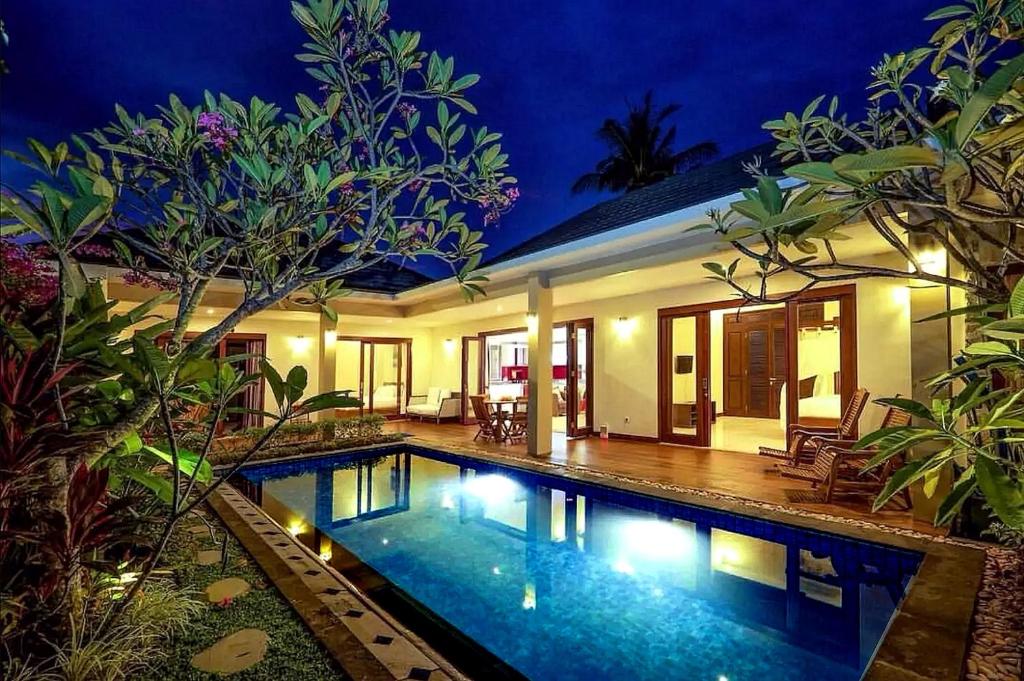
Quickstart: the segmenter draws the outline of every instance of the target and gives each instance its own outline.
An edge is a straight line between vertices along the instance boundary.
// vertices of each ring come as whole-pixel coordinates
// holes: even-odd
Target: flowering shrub
[[[0,243],[0,304],[7,308],[21,310],[43,307],[50,304],[56,297],[59,289],[57,274],[52,265],[42,258],[40,250],[26,247],[8,239],[2,239]]]

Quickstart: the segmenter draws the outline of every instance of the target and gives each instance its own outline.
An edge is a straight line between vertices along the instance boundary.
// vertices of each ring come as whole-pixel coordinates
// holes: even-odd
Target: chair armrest
[[[838,432],[838,427],[816,426],[808,426],[797,423],[790,426],[789,431],[790,436],[799,434],[805,437],[827,435],[831,434],[834,435]]]
[[[442,400],[438,412],[438,417],[442,418],[458,416],[461,414],[461,398],[455,397],[450,397]]]
[[[408,404],[426,404],[427,395],[423,394],[421,395],[410,395]]]

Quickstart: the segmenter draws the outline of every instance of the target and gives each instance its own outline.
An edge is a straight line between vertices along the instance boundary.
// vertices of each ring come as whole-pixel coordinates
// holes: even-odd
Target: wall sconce
[[[940,276],[945,273],[946,265],[946,252],[944,248],[939,247],[923,251],[916,255],[923,271],[931,275]]]
[[[329,346],[337,342],[337,330],[328,330],[324,332],[324,341],[326,346]]]
[[[288,343],[293,354],[305,354],[309,349],[311,345],[311,339],[301,335],[288,338]]]
[[[305,531],[305,524],[301,520],[297,520],[292,522],[288,525],[287,530],[292,536],[297,536]]]
[[[446,355],[450,357],[454,354],[455,348],[455,343],[454,339],[450,338],[446,338],[443,342],[443,347]]]
[[[633,318],[629,318],[622,316],[615,320],[613,324],[616,335],[618,336],[620,340],[626,340],[631,337],[636,325],[636,320]]]
[[[539,327],[537,314],[532,313],[526,314],[526,321],[528,333],[534,336],[537,332]]]

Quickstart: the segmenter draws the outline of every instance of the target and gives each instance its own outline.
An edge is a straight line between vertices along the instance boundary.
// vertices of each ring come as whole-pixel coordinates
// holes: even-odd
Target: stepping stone
[[[226,675],[247,669],[263,660],[267,650],[269,637],[264,631],[257,629],[243,629],[223,638],[208,648],[196,654],[191,661],[192,667],[204,672]]]
[[[209,550],[204,550],[197,553],[196,561],[198,565],[206,566],[218,564],[221,560],[221,551],[218,549],[213,549]]]
[[[246,580],[235,577],[224,578],[211,584],[206,588],[205,593],[209,602],[215,604],[220,603],[226,599],[235,599],[245,594],[250,590],[251,586]]]

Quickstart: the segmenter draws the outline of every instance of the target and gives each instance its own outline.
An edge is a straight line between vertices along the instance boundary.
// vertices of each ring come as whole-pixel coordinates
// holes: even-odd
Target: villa
[[[687,231],[705,220],[708,209],[726,209],[752,181],[740,164],[757,158],[770,163],[770,145],[717,161],[694,171],[599,204],[483,264],[488,281],[486,297],[465,303],[454,280],[434,281],[388,262],[361,272],[346,282],[353,294],[332,302],[338,322],[294,303],[260,313],[244,321],[222,344],[224,356],[256,348],[283,372],[294,364],[306,367],[312,393],[346,389],[364,405],[337,415],[374,414],[438,424],[474,423],[471,395],[529,402],[529,423],[524,440],[528,454],[547,455],[561,439],[593,437],[710,448],[718,458],[756,452],[762,445],[785,449],[787,424],[836,425],[858,387],[868,390],[872,398],[916,395],[923,379],[947,368],[948,357],[965,343],[962,319],[916,324],[912,322],[961,303],[962,292],[906,280],[866,279],[837,286],[812,288],[795,297],[786,294],[807,284],[799,276],[773,280],[779,304],[748,305],[723,283],[708,280],[701,262],[732,260],[730,246],[711,233]],[[844,258],[872,265],[898,256],[870,226],[854,224],[838,247]],[[240,300],[237,284],[227,279],[214,282],[189,332],[199,332],[220,320]],[[115,268],[92,267],[92,274],[105,277],[109,296],[125,309],[152,296],[152,290],[124,284]],[[940,271],[947,266],[941,247],[912,243],[922,261]],[[869,432],[881,423],[884,407],[869,403],[860,416],[860,432]],[[911,349],[936,347],[934,358]],[[933,510],[922,508],[920,518],[930,518]]]

